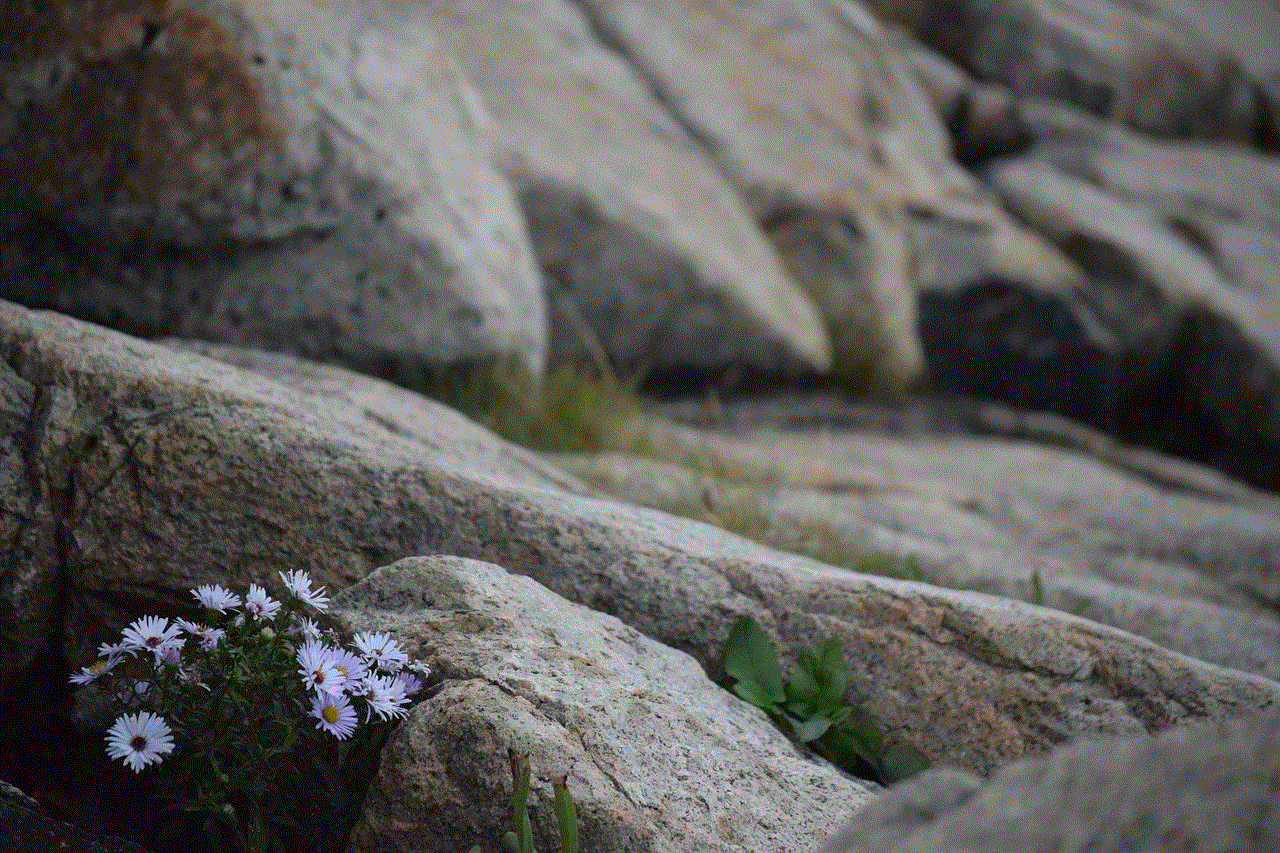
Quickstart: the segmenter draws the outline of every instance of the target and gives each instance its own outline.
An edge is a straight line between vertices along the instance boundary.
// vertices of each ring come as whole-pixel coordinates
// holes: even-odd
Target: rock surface
[[[870,552],[909,560],[936,583],[1031,601],[1033,573],[1040,580],[1044,604],[1147,637],[1161,645],[1204,660],[1280,679],[1280,623],[1274,565],[1280,554],[1280,501],[1199,467],[1124,448],[1097,434],[1067,423],[994,410],[966,424],[931,424],[948,410],[922,402],[904,406],[873,431],[856,423],[860,410],[841,401],[793,396],[725,404],[716,414],[720,429],[651,425],[651,439],[676,466],[628,456],[558,457],[561,466],[621,498],[704,519],[708,502],[726,526],[739,525],[758,537],[838,563]],[[684,405],[668,411],[691,422],[707,415]],[[1004,432],[1009,438],[975,437],[973,431]]]
[[[788,275],[731,186],[630,65],[599,41],[578,6],[568,0],[529,2],[452,0],[421,3],[442,43],[469,74],[494,121],[493,132],[498,162],[515,184],[537,256],[549,279],[552,324],[551,359],[585,358],[596,341],[623,376],[647,367],[658,371],[690,366],[712,371],[735,363],[775,374],[826,371],[832,362],[828,334],[813,306]]]
[[[1246,149],[1193,142],[1156,142],[1058,106],[1027,103],[1020,110],[1040,140],[1024,153],[992,162],[984,172],[1008,205],[1069,253],[1089,275],[1072,306],[1094,332],[1085,336],[1104,357],[1096,367],[1099,417],[1090,421],[1128,438],[1209,463],[1270,488],[1280,481],[1280,295],[1276,292],[1280,274],[1280,160]],[[954,351],[948,363],[959,366],[967,362]]]
[[[54,25],[37,15],[5,26],[16,57],[6,74],[0,107],[1,296],[111,324],[140,336],[182,335],[290,351],[382,371],[397,363],[437,365],[496,355],[519,356],[535,375],[543,369],[547,340],[542,284],[511,189],[488,160],[476,93],[435,46],[432,30],[414,15],[367,6],[348,10],[291,0],[244,4],[215,0],[171,12],[168,4],[125,3],[88,11],[67,3]],[[40,79],[36,90],[21,81]]]
[[[389,631],[443,678],[388,742],[347,853],[454,852],[477,841],[489,845],[509,822],[510,777],[506,749],[529,753],[534,781],[530,802],[539,849],[557,849],[550,778],[564,774],[577,809],[583,842],[590,851],[670,851],[813,850],[853,805],[866,801],[873,785],[854,781],[822,761],[804,758],[760,712],[710,681],[695,660],[649,639],[616,619],[568,602],[528,578],[512,576],[495,565],[453,557],[410,558],[378,570],[334,599],[331,613],[344,631]]]
[[[179,609],[197,583],[275,583],[276,570],[299,568],[336,590],[405,555],[448,554],[481,559],[533,578],[570,600],[613,615],[647,635],[692,655],[715,676],[725,639],[738,616],[753,615],[787,660],[834,634],[849,655],[850,702],[881,722],[889,742],[913,742],[931,757],[981,772],[1080,734],[1159,730],[1185,719],[1228,717],[1268,706],[1280,698],[1277,682],[1190,659],[1127,633],[1063,613],[970,592],[861,575],[760,546],[713,527],[592,496],[578,481],[505,444],[447,409],[369,378],[273,356],[214,349],[231,362],[262,366],[262,374],[142,342],[69,319],[4,305],[0,307],[0,352],[12,371],[5,377],[6,398],[15,401],[6,423],[4,531],[9,562],[4,578],[3,662],[9,671],[58,643],[74,667],[136,615]]]
[[[595,24],[637,64],[664,102],[708,149],[745,198],[833,329],[837,373],[898,390],[916,383],[924,366],[916,329],[915,301],[919,284],[913,265],[933,260],[929,244],[917,242],[910,211],[924,211],[944,223],[966,224],[976,232],[976,252],[985,271],[1013,272],[1048,284],[1073,277],[1071,266],[1055,251],[1012,223],[950,159],[950,144],[927,99],[893,52],[880,26],[858,5],[808,1],[729,3],[586,0]]]
[[[886,792],[864,807],[826,846],[823,853],[1029,853],[1050,849],[1064,853],[1118,853],[1135,850],[1260,851],[1280,848],[1280,717],[1274,712],[1227,724],[1185,726],[1148,738],[1084,740],[1042,758],[1021,761],[1003,768],[987,781],[950,767],[929,771]]]
[[[1018,93],[1070,102],[1098,115],[1156,135],[1214,137],[1246,142],[1272,138],[1273,120],[1263,96],[1280,66],[1272,46],[1280,32],[1280,12],[1271,4],[1234,0],[1186,3],[1167,1],[1138,4],[1116,0],[965,0],[935,4],[872,0],[871,5],[888,19],[900,23],[980,77],[1008,85]]]
[[[83,831],[69,824],[49,817],[41,812],[38,803],[13,786],[0,780],[0,849],[24,853],[148,853],[145,849],[135,844],[113,836],[102,836]]]

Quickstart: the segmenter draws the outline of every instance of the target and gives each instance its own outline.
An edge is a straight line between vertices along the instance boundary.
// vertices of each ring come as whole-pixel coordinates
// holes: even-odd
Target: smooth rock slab
[[[271,378],[61,317],[0,304],[0,357],[13,371],[0,379],[1,400],[11,399],[0,460],[0,482],[8,482],[0,523],[7,563],[0,588],[0,663],[10,672],[58,645],[72,667],[90,662],[94,648],[139,615],[190,608],[190,588],[216,582],[243,589],[251,580],[277,590],[280,569],[304,569],[335,591],[406,555],[451,554],[492,562],[535,579],[569,600],[612,614],[652,638],[687,652],[718,678],[724,641],[740,615],[756,617],[786,660],[834,635],[846,648],[851,705],[881,721],[888,743],[913,742],[931,757],[982,771],[1080,734],[1158,730],[1188,718],[1228,718],[1280,700],[1278,683],[1188,658],[1121,631],[1061,613],[988,596],[863,576],[766,548],[708,525],[594,496],[583,485],[437,404],[364,376],[244,351],[222,351],[228,362],[262,365]]]
[[[722,524],[748,526],[766,538],[815,555],[883,555],[916,562],[926,576],[945,586],[979,590],[1030,602],[1033,574],[1039,575],[1047,605],[1144,636],[1164,646],[1204,660],[1280,680],[1280,617],[1277,613],[1276,567],[1280,559],[1280,501],[1194,465],[1116,446],[1097,435],[1073,451],[1019,439],[913,431],[911,435],[888,435],[832,425],[842,414],[838,404],[808,426],[779,429],[767,425],[771,418],[800,417],[808,400],[793,397],[776,403],[743,401],[720,410],[736,427],[704,431],[656,420],[649,426],[652,444],[675,465],[622,454],[553,457],[565,469],[619,498],[698,518],[717,513]],[[930,407],[920,402],[902,418],[928,419]],[[1055,440],[1066,444],[1071,433],[1059,432]]]
[[[898,4],[885,0],[873,0],[872,4],[887,18],[905,24],[924,40],[982,78],[1007,84],[1019,94],[1062,100],[1147,133],[1165,136],[1205,136],[1250,142],[1270,132],[1270,116],[1253,89],[1277,67],[1272,45],[1280,30],[1280,17],[1269,4],[1234,0],[1187,3],[1165,2],[1130,3],[1119,0],[958,0],[944,4]]]
[[[563,774],[577,807],[583,848],[595,851],[676,851],[814,850],[849,807],[866,801],[873,786],[853,780],[821,761],[802,757],[761,712],[710,681],[693,658],[652,641],[614,618],[570,603],[528,578],[510,575],[495,565],[454,557],[422,557],[381,568],[334,599],[331,614],[345,631],[389,631],[443,678],[389,740],[347,853],[454,853],[477,842],[488,848],[510,825],[508,749],[530,753],[533,784],[530,801],[539,849],[557,849],[550,779]]]
[[[493,121],[491,132],[498,164],[515,184],[537,256],[547,274],[551,308],[551,360],[585,357],[597,344],[619,370],[695,368],[712,371],[736,363],[769,372],[802,373],[827,370],[832,359],[828,334],[812,304],[787,272],[728,181],[628,63],[602,43],[576,5],[568,0],[508,1],[436,0],[419,4],[446,47],[472,79]]]
[[[925,211],[944,222],[967,224],[977,232],[983,268],[1051,284],[1072,277],[1071,267],[1060,254],[1010,220],[951,159],[951,144],[931,105],[875,20],[862,6],[812,0],[644,2],[640,0],[584,0],[595,24],[628,56],[679,119],[704,144],[743,196],[832,329],[837,373],[850,380],[900,389],[917,382],[924,365],[916,330],[917,255],[929,265],[932,246],[917,240],[909,211]]]
[[[45,49],[64,72],[38,93],[0,85],[10,102],[0,102],[0,297],[101,322],[143,337],[179,335],[293,352],[379,371],[398,364],[435,366],[497,355],[519,356],[535,375],[543,369],[548,341],[542,283],[511,188],[488,160],[479,100],[418,15],[370,4],[315,4],[299,0],[212,0],[164,16],[139,7],[132,16],[101,9],[80,25],[116,34],[86,47],[68,35]],[[20,55],[9,76],[35,75],[49,57]],[[34,20],[14,25],[57,35],[53,22]]]
[[[1030,853],[1048,850],[1064,853],[1191,850],[1207,853],[1280,850],[1280,715],[1272,712],[1221,725],[1189,725],[1148,738],[1084,740],[1040,758],[1008,765],[986,781],[953,768],[933,769],[884,793],[858,812],[824,848],[824,853]]]

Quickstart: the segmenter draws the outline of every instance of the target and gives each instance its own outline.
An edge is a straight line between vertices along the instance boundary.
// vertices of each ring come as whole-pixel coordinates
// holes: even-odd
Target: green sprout
[[[503,853],[536,853],[533,843],[532,827],[527,808],[531,771],[528,753],[518,753],[508,747],[508,756],[512,777],[511,817],[513,829],[504,834],[502,841]],[[566,783],[566,777],[562,775],[553,781],[554,802],[553,806],[559,834],[561,853],[579,853],[578,823],[575,805]],[[467,853],[481,853],[480,845],[474,845]]]
[[[904,780],[929,767],[929,759],[913,745],[897,745],[885,748],[882,732],[873,722],[864,720],[851,724],[847,721],[853,709],[842,702],[847,685],[845,661],[841,645],[835,637],[828,640],[821,648],[801,653],[793,676],[784,682],[774,647],[761,628],[749,615],[737,620],[725,645],[724,669],[735,680],[734,691],[744,700],[762,709],[780,730],[806,744],[836,766],[855,775],[891,784]]]

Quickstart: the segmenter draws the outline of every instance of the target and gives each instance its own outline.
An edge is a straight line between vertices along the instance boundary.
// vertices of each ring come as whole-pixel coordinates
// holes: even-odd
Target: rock
[[[709,150],[740,191],[832,329],[837,374],[848,380],[901,390],[917,382],[924,365],[916,328],[917,263],[930,246],[916,242],[910,214],[917,211],[979,230],[986,272],[1017,270],[1030,279],[1055,284],[1076,274],[1061,255],[1010,221],[952,160],[949,140],[925,96],[892,49],[880,26],[858,6],[806,0],[743,3],[701,2],[642,3],[629,0],[587,0],[593,23],[636,64],[662,100]]]
[[[1026,853],[1050,849],[1067,853],[1106,853],[1135,850],[1258,851],[1280,848],[1280,808],[1276,790],[1280,771],[1280,719],[1274,711],[1228,724],[1184,726],[1153,737],[1083,740],[1041,758],[1024,760],[1003,768],[987,781],[950,767],[931,770],[890,790],[863,807],[824,848],[824,853],[927,853],[962,850],[977,853]]]
[[[432,30],[412,13],[289,0],[255,3],[216,0],[176,9],[140,1],[89,10],[65,3],[52,23],[42,14],[7,25],[5,39],[18,45],[0,86],[0,242],[0,296],[108,323],[140,336],[184,335],[290,351],[381,371],[504,355],[517,356],[537,375],[543,368],[547,345],[542,284],[511,189],[486,158],[477,95],[438,50]]]
[[[1048,3],[1031,0],[956,0],[939,4],[872,3],[885,18],[901,24],[982,79],[1008,85],[1016,94],[1066,101],[1104,118],[1161,136],[1210,137],[1252,143],[1270,134],[1270,117],[1257,94],[1261,81],[1278,69],[1273,45],[1280,32],[1280,14],[1271,5],[1229,1],[1197,3],[1190,15],[1185,4],[1166,2],[1136,4],[1114,0],[1070,0]]]
[[[262,374],[148,343],[66,318],[0,303],[0,360],[10,365],[9,394],[32,393],[30,415],[11,419],[0,481],[11,483],[0,521],[9,562],[0,591],[0,661],[7,673],[58,645],[71,667],[87,664],[97,643],[113,637],[131,618],[188,607],[189,588],[214,581],[243,589],[250,580],[275,587],[279,569],[304,569],[334,592],[405,555],[449,554],[491,562],[534,579],[571,601],[614,615],[649,637],[691,654],[713,676],[720,675],[723,643],[736,619],[751,614],[774,640],[784,661],[834,635],[847,655],[851,705],[879,720],[889,743],[913,742],[933,759],[983,771],[1081,734],[1158,730],[1190,718],[1219,719],[1266,707],[1280,699],[1280,683],[1179,655],[1131,634],[1060,612],[969,592],[862,575],[757,545],[711,526],[608,500],[442,407],[364,376],[244,351],[209,349],[240,365],[262,364]],[[1068,506],[1053,489],[1091,469],[1065,454],[1030,494],[1016,499],[994,482],[993,504],[1012,513],[1032,499]],[[1223,512],[1173,534],[1193,536],[1235,516]],[[926,459],[928,445],[899,448],[901,465]],[[1015,447],[1009,464],[1028,464],[1035,456]],[[1102,512],[1093,523],[1105,533],[1110,516]],[[1274,565],[1260,548],[1257,566]],[[1097,472],[1100,489],[1117,485]]]
[[[25,853],[148,853],[143,847],[113,836],[102,836],[83,831],[67,823],[48,817],[40,811],[38,803],[13,786],[0,779],[0,849]]]
[[[1135,633],[1183,654],[1280,680],[1280,623],[1275,572],[1280,501],[1200,467],[1129,449],[1077,426],[985,406],[966,420],[943,404],[911,403],[894,412],[880,412],[881,424],[870,428],[864,406],[794,396],[722,404],[719,430],[651,424],[651,446],[678,465],[625,455],[555,457],[562,468],[625,500],[717,523],[769,543],[845,566],[921,574],[937,583],[1031,601],[1033,573],[1040,580],[1046,605]],[[676,408],[687,420],[700,413]],[[897,559],[875,562],[872,553]],[[977,431],[1006,437],[975,437]]]
[[[334,599],[331,613],[344,631],[389,631],[444,678],[390,738],[346,853],[454,851],[480,841],[487,849],[510,824],[510,777],[506,749],[530,753],[533,781],[530,803],[538,849],[558,849],[550,779],[563,774],[576,804],[583,844],[589,850],[735,851],[763,847],[782,850],[813,850],[853,804],[867,800],[871,785],[854,781],[823,762],[804,758],[761,712],[711,682],[693,658],[655,642],[613,618],[570,603],[530,579],[510,575],[497,566],[452,556],[406,559],[375,572]]]
[[[772,373],[807,373],[829,369],[831,356],[827,331],[813,306],[788,275],[731,186],[630,65],[602,44],[574,3],[563,0],[520,2],[448,1],[421,4],[442,41],[470,76],[491,116],[499,163],[517,187],[535,251],[548,277],[551,299],[551,360],[587,357],[597,345],[624,376],[645,368],[660,371],[691,367],[710,372],[736,363]]]
[[[1072,111],[1045,104],[1024,104],[1022,111],[1041,141],[1019,156],[992,162],[985,172],[1010,207],[1062,247],[1091,276],[1073,301],[1093,319],[1094,341],[1110,355],[1110,374],[1096,387],[1113,398],[1093,405],[1106,415],[1092,423],[1174,453],[1205,461],[1269,488],[1280,481],[1280,347],[1280,298],[1275,283],[1280,280],[1280,164],[1274,158],[1239,148],[1187,142],[1154,142]]]
[[[1031,142],[1034,137],[1019,113],[1017,100],[1007,87],[978,81],[947,58],[914,40],[895,27],[887,30],[895,49],[929,97],[937,114],[949,131],[957,160],[969,166],[980,164],[993,157],[1014,153]]]

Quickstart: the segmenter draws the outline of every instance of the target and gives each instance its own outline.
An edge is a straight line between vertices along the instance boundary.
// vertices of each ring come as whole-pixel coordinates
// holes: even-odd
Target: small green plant
[[[495,359],[434,371],[401,372],[393,378],[401,384],[452,407],[510,441],[543,452],[591,452],[615,448],[626,441],[627,428],[639,417],[641,405],[634,390],[641,377],[623,383],[604,367],[583,366],[570,363],[558,364],[539,381],[518,359]]]
[[[845,662],[840,642],[833,637],[819,649],[800,653],[794,674],[784,682],[774,647],[755,620],[746,615],[736,622],[725,645],[724,668],[735,681],[734,690],[741,698],[765,711],[780,730],[808,745],[833,764],[853,774],[891,784],[909,778],[929,766],[928,758],[915,747],[901,744],[885,749],[881,730],[871,721],[847,722],[852,709],[842,702],[846,687]]]
[[[1033,570],[1030,576],[1030,580],[1032,591],[1031,603],[1042,606],[1044,603],[1044,593],[1042,581],[1038,572]]]
[[[69,678],[119,714],[106,736],[106,752],[138,774],[151,774],[170,817],[156,842],[198,849],[202,837],[207,849],[257,853],[340,848],[342,838],[322,838],[351,805],[352,775],[372,774],[377,752],[394,722],[405,716],[412,696],[420,691],[427,668],[415,665],[387,633],[356,633],[346,649],[301,610],[324,611],[328,601],[323,589],[313,590],[306,572],[279,573],[288,594],[279,602],[254,583],[243,598],[218,585],[204,585],[192,591],[200,607],[196,621],[145,615],[126,628],[119,642],[99,647],[101,658]]]
[[[528,753],[517,753],[508,747],[508,756],[512,778],[511,812],[513,829],[505,834],[502,841],[504,853],[536,853],[533,845],[532,828],[527,809],[531,772]],[[565,776],[560,776],[553,781],[554,802],[553,807],[557,822],[561,853],[579,853],[578,823],[575,804],[567,787]],[[476,844],[467,853],[481,853],[481,848]]]

